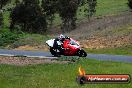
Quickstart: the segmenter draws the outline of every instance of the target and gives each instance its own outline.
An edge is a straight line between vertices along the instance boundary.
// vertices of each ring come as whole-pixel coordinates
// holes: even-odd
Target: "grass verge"
[[[132,45],[126,45],[128,46],[124,46],[116,48],[111,48],[97,49],[84,49],[89,53],[102,54],[106,54],[119,55],[128,55],[132,56]]]
[[[81,59],[73,64],[69,63],[65,64],[48,64],[36,65],[22,66],[4,65],[0,65],[0,88],[81,88],[103,88],[130,88],[132,87],[132,83],[126,84],[90,84],[82,86],[78,85],[75,80],[78,74],[78,68],[81,64],[86,71],[86,73],[93,74],[130,74],[132,77],[132,69],[131,71],[132,64],[130,63],[115,62],[107,61],[100,61],[89,59],[81,58],[83,59]]]
[[[47,44],[46,43],[45,44],[46,40],[53,38],[49,35],[45,34],[46,35],[34,34],[26,34],[26,33],[17,41],[16,41],[10,45],[10,48],[17,48],[17,47],[26,45],[33,46],[39,46]]]

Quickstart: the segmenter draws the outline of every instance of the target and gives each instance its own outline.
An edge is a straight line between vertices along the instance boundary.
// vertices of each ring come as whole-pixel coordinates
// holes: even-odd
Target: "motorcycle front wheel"
[[[82,57],[86,57],[87,55],[87,54],[84,50],[80,50],[77,52],[77,56]]]

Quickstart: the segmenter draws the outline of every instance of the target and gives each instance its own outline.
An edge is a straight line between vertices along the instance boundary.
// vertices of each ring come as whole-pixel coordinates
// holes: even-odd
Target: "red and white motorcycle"
[[[79,41],[77,41],[73,39],[71,37],[69,41],[69,39],[65,39],[63,43],[63,44],[61,42],[57,41],[58,45],[62,45],[62,47],[65,49],[63,50],[65,51],[61,52],[57,49],[56,49],[53,47],[54,43],[54,41],[56,39],[51,39],[46,41],[46,44],[50,47],[50,51],[52,55],[57,56],[63,55],[66,56],[73,56],[86,57],[87,55],[87,53],[82,49],[81,48],[78,42]]]

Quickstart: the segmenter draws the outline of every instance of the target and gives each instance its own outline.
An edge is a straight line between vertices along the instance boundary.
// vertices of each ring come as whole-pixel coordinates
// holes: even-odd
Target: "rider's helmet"
[[[62,34],[61,33],[58,37],[59,40],[61,40],[65,39],[65,36]]]

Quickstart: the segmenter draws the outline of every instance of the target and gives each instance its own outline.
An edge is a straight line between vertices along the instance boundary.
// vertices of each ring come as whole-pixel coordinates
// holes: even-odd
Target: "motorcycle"
[[[86,57],[87,55],[87,53],[82,49],[81,48],[79,43],[77,43],[79,42],[71,38],[70,39],[66,39],[62,42],[64,43],[62,43],[58,41],[57,42],[58,45],[63,47],[64,49],[63,53],[62,51],[61,53],[57,48],[56,50],[53,46],[54,44],[54,40],[56,39],[51,39],[46,41],[46,43],[49,47],[51,54],[55,56],[61,56],[59,55],[69,56],[73,56]]]

